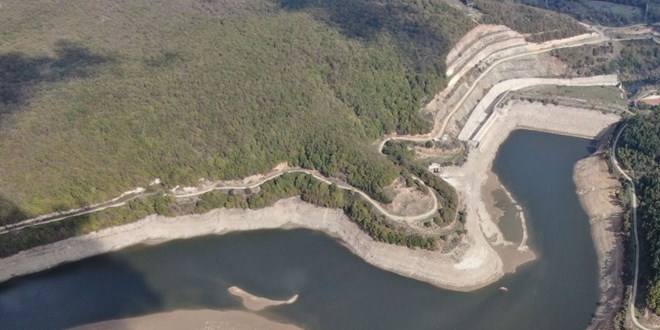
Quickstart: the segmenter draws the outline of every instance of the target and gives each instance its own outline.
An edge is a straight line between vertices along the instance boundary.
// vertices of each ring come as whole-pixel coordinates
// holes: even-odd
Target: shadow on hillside
[[[94,54],[80,44],[64,40],[60,40],[52,47],[56,57],[40,56],[32,57],[20,52],[12,52],[0,54],[0,114],[13,112],[27,103],[35,87],[42,83],[55,82],[69,79],[86,78],[95,75],[99,66],[116,60],[112,57]]]
[[[28,216],[17,206],[11,201],[6,198],[0,197],[0,226],[16,222],[24,219]]]
[[[7,228],[14,231],[4,234],[0,234],[0,258],[4,258],[12,255],[20,251],[35,247],[40,245],[44,245],[91,232],[100,228],[104,223],[98,219],[92,219],[89,214],[85,214],[64,219],[59,221],[48,223],[33,227],[26,227],[19,229],[10,225],[19,223],[33,216],[25,212],[18,206],[8,199],[4,198],[0,196],[0,226],[8,226]],[[65,211],[70,209],[70,207],[64,206],[55,206],[54,211]],[[42,220],[48,221],[61,218],[61,215],[55,215],[49,218],[47,217]]]
[[[443,61],[437,61],[441,54],[451,49],[451,44],[439,29],[425,22],[423,13],[413,6],[402,3],[384,3],[371,0],[359,0],[348,2],[344,0],[279,0],[281,7],[292,11],[309,9],[316,13],[316,17],[330,25],[338,28],[345,36],[366,41],[373,41],[377,39],[385,32],[394,37],[398,44],[399,48],[412,55],[417,69],[421,70],[432,63],[443,66]]]

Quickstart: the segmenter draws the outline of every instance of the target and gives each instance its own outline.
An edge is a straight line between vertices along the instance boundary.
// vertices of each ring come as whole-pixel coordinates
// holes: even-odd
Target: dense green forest
[[[656,22],[660,21],[660,1],[656,0],[603,0],[599,1],[589,0],[515,0],[516,2],[533,6],[552,10],[570,15],[578,20],[604,26],[621,26],[644,23],[644,15],[647,3],[649,4],[647,22]]]
[[[640,221],[642,261],[640,267],[642,277],[640,283],[647,293],[646,304],[655,314],[660,314],[660,113],[655,112],[650,115],[637,115],[631,118],[621,135],[616,152],[624,168],[631,169],[631,173],[635,182],[639,202],[638,209],[638,217]]]
[[[475,7],[485,15],[482,18],[483,23],[490,24],[502,24],[524,34],[529,34],[526,39],[532,42],[540,42],[555,39],[565,38],[587,32],[587,30],[575,20],[566,15],[547,10],[540,9],[530,6],[497,0],[474,0]]]

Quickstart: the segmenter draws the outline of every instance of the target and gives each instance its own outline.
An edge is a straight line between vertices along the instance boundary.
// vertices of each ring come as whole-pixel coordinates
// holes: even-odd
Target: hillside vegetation
[[[490,24],[500,24],[505,25],[516,31],[527,35],[526,39],[531,42],[538,42],[569,37],[588,32],[583,26],[573,19],[566,15],[547,10],[537,8],[530,6],[499,0],[475,0],[474,2],[477,9],[485,15],[482,17],[483,23]]]
[[[568,64],[575,74],[583,76],[606,74],[617,74],[620,79],[633,93],[639,83],[654,83],[660,75],[660,45],[650,40],[636,40],[615,43],[611,42],[606,44],[585,46],[553,50],[552,54]]]

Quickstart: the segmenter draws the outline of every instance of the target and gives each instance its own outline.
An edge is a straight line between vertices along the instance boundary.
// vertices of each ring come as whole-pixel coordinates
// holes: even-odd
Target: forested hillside
[[[219,0],[151,1],[27,1],[5,1],[0,12],[0,194],[3,199],[3,215],[15,218],[32,216],[56,209],[65,209],[112,197],[158,177],[168,186],[195,184],[199,178],[226,179],[264,172],[283,160],[293,165],[319,169],[327,175],[340,175],[353,185],[383,200],[380,189],[393,181],[399,170],[369,144],[385,132],[417,133],[429,130],[429,124],[416,115],[424,100],[444,87],[444,58],[451,46],[475,24],[442,1],[352,1],[349,7],[342,1],[223,1]]]
[[[508,26],[514,30],[529,35],[525,38],[532,42],[540,42],[549,40],[565,38],[579,34],[588,32],[583,26],[569,16],[551,11],[506,1],[492,0],[475,0],[474,2],[477,9],[485,15],[481,17],[484,24],[500,24]]]
[[[294,166],[317,169],[329,176],[337,176],[384,202],[388,201],[381,188],[391,183],[402,168],[376,152],[371,143],[385,133],[421,133],[431,126],[417,115],[420,107],[446,85],[444,58],[454,43],[477,23],[442,0],[216,0],[108,1],[6,0],[0,13],[0,223],[105,200],[137,186],[144,186],[157,177],[168,187],[196,184],[201,177],[212,180],[235,178],[265,172],[283,160]],[[490,6],[483,0],[486,21],[511,23],[526,33],[556,32],[557,25],[539,9],[512,10],[500,3]],[[561,37],[581,32],[575,23],[561,20]],[[532,13],[538,19],[526,23],[523,16]]]
[[[643,276],[640,284],[647,289],[647,296],[646,303],[656,314],[660,314],[660,114],[654,113],[648,116],[637,115],[628,121],[628,125],[622,133],[618,145],[617,154],[624,168],[629,168],[636,183],[636,188],[639,202],[638,211],[638,217],[640,221],[642,253],[641,273]]]

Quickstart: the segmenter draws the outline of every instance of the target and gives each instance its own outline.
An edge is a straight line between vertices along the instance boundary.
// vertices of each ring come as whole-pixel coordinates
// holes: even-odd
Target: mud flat
[[[501,219],[505,216],[504,211],[497,206],[503,201],[497,201],[493,195],[497,192],[502,192],[506,200],[503,204],[509,204],[514,206],[516,211],[515,220],[516,224],[521,231],[521,235],[514,240],[507,238],[503,235],[506,240],[501,244],[494,246],[495,249],[502,258],[505,272],[513,274],[518,266],[536,259],[535,253],[530,250],[527,244],[528,236],[527,225],[524,211],[521,206],[517,203],[508,190],[506,190],[495,173],[489,171],[487,180],[482,187],[482,194],[487,211],[489,215],[501,230],[503,225]]]

